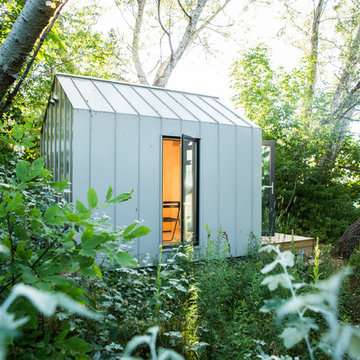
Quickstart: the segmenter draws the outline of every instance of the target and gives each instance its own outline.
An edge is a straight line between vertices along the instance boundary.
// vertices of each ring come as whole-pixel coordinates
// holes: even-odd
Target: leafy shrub
[[[102,316],[89,310],[82,305],[76,302],[69,297],[61,293],[54,293],[50,294],[29,286],[21,284],[17,284],[12,289],[8,297],[0,307],[0,319],[1,323],[0,332],[0,360],[4,360],[6,356],[6,346],[17,334],[18,328],[28,322],[29,318],[28,317],[18,318],[16,320],[13,314],[9,313],[9,309],[12,303],[19,297],[24,297],[28,299],[38,311],[42,312],[44,315],[49,316],[53,315],[57,306],[61,306],[74,313],[93,318],[98,319]]]
[[[267,300],[261,311],[267,313],[275,309],[277,319],[286,321],[285,328],[280,336],[283,340],[286,348],[291,348],[302,341],[305,341],[310,359],[315,359],[315,353],[321,351],[335,359],[343,359],[346,353],[353,359],[358,359],[360,354],[360,330],[350,325],[342,323],[338,320],[338,296],[341,283],[348,272],[349,268],[344,268],[326,280],[319,281],[315,284],[309,284],[302,282],[294,282],[294,277],[289,273],[288,269],[293,267],[295,263],[293,254],[289,251],[280,252],[279,248],[269,244],[261,251],[275,252],[276,256],[274,261],[263,268],[260,272],[267,274],[280,265],[282,272],[274,275],[268,275],[261,284],[268,286],[269,290],[274,291],[281,286],[289,291],[291,297],[286,299],[278,298]],[[310,314],[321,314],[327,325],[327,331],[321,334],[320,340],[314,345],[310,339],[311,333],[321,328]]]
[[[44,160],[40,158],[32,162],[21,160],[13,161],[0,167],[0,233],[2,240],[2,248],[8,251],[1,253],[0,272],[0,299],[4,300],[14,286],[20,282],[48,292],[61,292],[80,302],[85,303],[90,307],[95,307],[94,301],[88,297],[84,284],[88,279],[101,278],[103,273],[95,260],[101,256],[111,262],[117,262],[120,266],[137,265],[136,261],[125,251],[124,242],[145,235],[150,230],[135,223],[120,231],[112,231],[105,218],[95,218],[94,214],[105,207],[117,205],[131,197],[130,193],[114,196],[110,187],[103,205],[99,205],[95,190],[90,189],[88,193],[88,207],[77,200],[76,206],[66,203],[62,192],[67,186],[66,181],[59,183],[49,183],[50,172],[43,168]],[[77,337],[76,327],[71,330],[67,322],[72,319],[67,315],[56,314],[51,318],[45,318],[37,313],[33,307],[22,299],[18,299],[12,306],[18,317],[30,316],[25,328],[26,340],[17,339],[17,345],[9,349],[12,358],[19,357],[24,358],[39,357],[43,355],[61,357],[67,357],[65,349],[78,355],[82,352],[77,350],[82,348],[86,354],[89,346]],[[27,352],[27,348],[33,349]]]

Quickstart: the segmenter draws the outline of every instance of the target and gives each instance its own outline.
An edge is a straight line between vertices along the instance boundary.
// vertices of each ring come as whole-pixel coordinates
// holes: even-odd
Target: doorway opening
[[[198,245],[199,223],[198,217],[199,199],[199,140],[184,135],[180,138],[170,137],[163,137],[162,180],[162,241],[163,245],[171,245],[180,243],[186,241],[191,242],[195,245]]]
[[[181,242],[181,181],[181,140],[174,138],[163,138],[163,186],[162,192],[163,194],[163,207],[162,211],[163,221],[162,227],[163,231],[163,238],[162,240],[163,244],[172,244]]]

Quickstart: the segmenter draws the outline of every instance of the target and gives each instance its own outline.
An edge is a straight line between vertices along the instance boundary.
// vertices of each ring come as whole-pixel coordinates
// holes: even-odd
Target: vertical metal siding
[[[200,157],[200,202],[199,206],[201,223],[200,232],[200,245],[206,247],[207,245],[207,235],[205,225],[217,231],[219,227],[218,220],[218,210],[219,206],[217,192],[218,194],[218,177],[219,167],[217,153],[218,135],[217,124],[205,123],[201,123]]]
[[[90,125],[90,112],[86,110],[79,110],[73,109],[73,130],[72,149],[73,169],[73,173],[72,177],[73,181],[73,201],[79,200],[86,205],[87,203],[87,192],[90,187],[90,150],[90,143],[89,139],[91,138]]]
[[[60,119],[60,132],[59,153],[59,180],[61,180],[65,178],[65,150],[66,152],[65,143],[65,105],[64,93],[62,88],[60,88],[59,93],[59,97]]]
[[[200,125],[199,121],[195,122],[196,121],[189,121],[183,120],[182,123],[182,134],[190,136],[190,137],[199,138],[200,134]]]
[[[247,249],[248,240],[250,233],[252,230],[252,203],[253,199],[252,194],[252,170],[253,166],[252,153],[251,128],[236,127],[237,135],[237,177],[237,185],[238,189],[236,195],[238,231],[236,235],[237,241],[239,245],[238,254],[236,255],[244,255]]]
[[[225,231],[229,238],[229,241],[231,248],[232,255],[235,255],[237,251],[237,247],[235,229],[234,216],[236,204],[236,200],[234,195],[236,186],[235,181],[236,176],[235,175],[236,167],[234,166],[235,162],[235,157],[236,147],[235,136],[236,126],[220,126],[219,127],[219,186],[218,190],[219,194],[219,225],[221,231]]]
[[[149,253],[153,255],[158,254],[158,240],[160,236],[160,226],[158,206],[160,195],[159,191],[160,173],[160,168],[159,159],[160,149],[159,134],[161,134],[161,123],[159,118],[146,117],[142,116],[140,119],[140,135],[139,142],[140,146],[139,159],[139,200],[140,204],[139,209],[139,219],[145,221],[145,225],[149,226],[152,231],[148,236],[139,239],[140,254]]]
[[[116,163],[117,163],[115,175],[116,181],[115,185],[117,194],[133,191],[132,199],[117,206],[116,213],[116,224],[118,228],[128,225],[139,219],[138,204],[139,206],[139,186],[138,182],[139,176],[138,170],[139,158],[139,119],[137,115],[124,115],[116,114]],[[136,239],[131,255],[138,256],[138,239]]]
[[[69,101],[68,105],[69,125],[69,170],[70,190],[70,202],[74,201],[73,194],[73,160],[74,156],[73,149],[73,142],[74,136],[73,136],[74,110]]]
[[[114,187],[114,176],[115,170],[114,165],[116,148],[115,147],[114,135],[115,131],[115,114],[111,113],[97,112],[93,112],[90,131],[91,140],[90,157],[90,186],[93,187],[97,194],[100,203],[104,202],[109,186]],[[111,207],[98,212],[102,214],[107,214],[110,218],[114,219],[114,208]]]
[[[252,178],[253,176],[252,183],[253,187],[252,192],[253,193],[252,200],[253,201],[252,216],[253,221],[252,228],[253,232],[256,237],[260,238],[261,234],[261,186],[262,188],[261,179],[261,168],[262,148],[261,146],[262,142],[262,138],[261,129],[257,128],[252,128]]]
[[[181,124],[180,120],[171,119],[163,118],[162,121],[162,126],[161,135],[166,136],[175,136],[180,137],[181,135]]]
[[[51,122],[50,120],[51,126],[51,141],[50,160],[50,169],[53,173],[52,179],[55,180],[55,176],[54,172],[55,168],[55,149],[56,151],[55,142],[55,124],[56,120],[55,115],[56,111],[55,106],[51,106],[51,117],[50,115]]]

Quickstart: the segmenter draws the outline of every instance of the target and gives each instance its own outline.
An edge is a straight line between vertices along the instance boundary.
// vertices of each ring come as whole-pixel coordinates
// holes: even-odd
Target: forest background
[[[50,175],[43,167],[38,148],[42,120],[54,72],[63,72],[122,80],[134,79],[143,84],[166,86],[186,55],[189,59],[200,51],[210,59],[216,56],[223,68],[222,54],[215,46],[223,42],[239,51],[228,70],[232,91],[232,101],[248,118],[262,127],[264,139],[276,140],[276,230],[317,237],[324,243],[334,244],[348,227],[359,218],[360,143],[350,130],[352,123],[359,121],[360,3],[356,0],[328,1],[324,0],[263,2],[258,1],[236,2],[235,8],[239,14],[234,17],[234,11],[225,12],[235,3],[229,0],[148,1],[144,0],[117,1],[113,11],[119,11],[117,18],[122,25],[107,29],[96,24],[106,10],[97,2],[85,2],[80,5],[67,1],[1,1],[0,58],[1,173],[1,221],[4,249],[11,255],[2,266],[0,294],[6,295],[19,280],[46,290],[53,289],[67,292],[79,301],[83,293],[80,287],[74,287],[74,279],[58,275],[62,264],[78,264],[71,270],[77,275],[102,277],[102,271],[94,261],[96,251],[101,251],[121,265],[134,264],[123,249],[116,249],[109,245],[120,237],[126,240],[146,234],[146,230],[133,224],[119,235],[93,232],[99,226],[87,220],[99,204],[95,193],[89,189],[89,209],[78,203],[75,210],[55,204],[57,194],[44,191],[45,184],[57,190],[65,190],[66,184],[49,184]],[[279,58],[273,61],[276,51],[264,39],[250,36],[255,9],[271,9],[276,7],[280,25],[276,36],[299,55],[298,60],[284,69]],[[114,197],[110,188],[105,206],[127,200],[130,194]],[[72,240],[76,232],[85,227],[84,243],[76,246]],[[188,78],[187,84],[194,81],[190,71],[180,69],[181,76]],[[17,26],[15,21],[23,16],[32,16],[31,20]],[[289,50],[281,56],[286,58],[294,52]],[[48,263],[55,255],[56,260],[49,268]],[[69,331],[57,340],[62,343]]]

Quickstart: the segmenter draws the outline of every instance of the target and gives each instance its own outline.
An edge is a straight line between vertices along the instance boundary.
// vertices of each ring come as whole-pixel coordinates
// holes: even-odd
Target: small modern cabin
[[[138,220],[152,230],[150,234],[135,241],[133,252],[139,258],[146,254],[156,257],[159,252],[159,245],[163,244],[165,251],[183,242],[190,241],[197,247],[205,247],[207,243],[206,225],[215,230],[226,232],[233,256],[245,255],[250,233],[260,238],[261,231],[261,128],[243,118],[215,97],[159,88],[58,73],[55,77],[42,129],[41,152],[45,157],[47,168],[53,172],[54,180],[69,179],[70,193],[69,200],[86,202],[87,192],[91,186],[95,189],[101,202],[110,184],[116,194],[134,189],[132,200],[105,211],[117,229]]]

